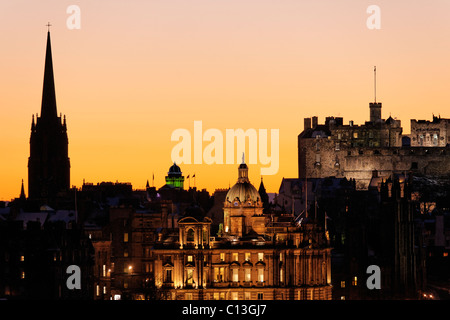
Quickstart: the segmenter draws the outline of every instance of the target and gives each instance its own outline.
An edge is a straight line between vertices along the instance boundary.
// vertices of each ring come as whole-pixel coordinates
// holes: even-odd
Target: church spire
[[[22,178],[21,189],[20,197],[19,198],[23,200],[27,198],[26,197],[24,189],[24,182]]]
[[[42,102],[41,107],[41,119],[56,119],[57,117],[56,98],[54,80],[53,68],[51,47],[50,34],[50,30],[47,33],[47,41],[45,63],[43,86]]]

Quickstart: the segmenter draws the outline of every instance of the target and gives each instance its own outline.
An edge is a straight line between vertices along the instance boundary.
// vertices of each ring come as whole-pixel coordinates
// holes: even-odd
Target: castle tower
[[[381,113],[382,103],[381,103],[374,102],[369,104],[370,114],[370,121],[373,123],[375,123],[381,120]]]
[[[47,203],[58,196],[62,196],[69,190],[70,184],[70,160],[68,156],[68,142],[66,120],[57,115],[55,87],[54,80],[50,36],[49,30],[47,36],[46,54],[45,61],[42,100],[40,117],[36,116],[36,123],[33,115],[30,142],[30,155],[28,161],[28,195],[30,199],[39,199]]]

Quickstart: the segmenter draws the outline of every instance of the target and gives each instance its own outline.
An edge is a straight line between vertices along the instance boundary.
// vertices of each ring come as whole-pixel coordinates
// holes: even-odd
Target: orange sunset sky
[[[193,134],[194,120],[202,120],[204,129],[215,128],[225,133],[225,129],[280,129],[280,168],[276,175],[263,177],[268,192],[277,192],[283,177],[297,177],[297,136],[303,129],[303,118],[317,115],[321,124],[326,116],[342,116],[346,125],[350,119],[358,125],[369,119],[369,102],[373,102],[373,66],[377,65],[377,101],[383,103],[383,118],[395,117],[401,120],[405,133],[409,133],[410,118],[431,120],[432,114],[450,117],[450,0],[421,1],[341,0],[130,0],[48,1],[0,1],[0,142],[0,201],[19,197],[21,178],[28,193],[27,165],[32,114],[40,113],[47,27],[47,22],[51,23],[51,37],[58,112],[67,116],[71,170],[71,184],[80,188],[83,182],[119,181],[132,183],[134,188],[144,188],[147,180],[161,188],[171,162],[171,150],[178,143],[170,141],[174,129],[185,128]],[[217,188],[226,188],[237,181],[237,165],[180,165],[184,175],[196,174],[196,188],[205,188],[211,193]],[[378,5],[381,10],[381,30],[369,30],[366,25],[368,5]],[[79,5],[81,29],[67,29],[66,22],[70,15],[66,11],[69,5]],[[260,179],[260,165],[252,165],[249,172],[250,179],[258,188]]]

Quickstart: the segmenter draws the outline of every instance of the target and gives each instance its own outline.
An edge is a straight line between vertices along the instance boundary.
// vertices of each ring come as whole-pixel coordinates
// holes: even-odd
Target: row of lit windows
[[[237,252],[231,254],[232,260],[234,262],[238,262],[239,260],[239,253],[235,253]],[[245,254],[244,252],[244,261],[251,261],[251,254],[250,252],[246,252]],[[219,258],[220,262],[225,262],[226,260],[226,254],[222,252],[222,253],[219,254]],[[262,252],[258,252],[257,255],[257,260],[259,261],[263,261],[264,259],[264,253]],[[171,262],[173,257],[169,256],[165,256],[163,259],[165,263]],[[194,256],[192,255],[187,255],[186,260],[188,262],[193,262]],[[279,261],[282,262],[283,260],[283,255],[281,252],[279,255]],[[204,261],[207,261],[207,255],[204,256]]]
[[[209,298],[213,300],[226,300],[227,298],[227,293],[225,292],[217,292],[209,294]],[[230,292],[229,297],[233,300],[238,300],[239,298],[239,293],[237,292]],[[185,293],[185,300],[193,300],[193,293]],[[249,292],[244,292],[244,300],[251,300],[251,293]],[[257,295],[257,300],[262,300],[264,299],[264,295],[262,292],[258,292]]]
[[[234,262],[238,262],[239,260],[239,253],[232,253],[232,261]],[[251,259],[251,254],[250,252],[246,252],[245,254],[244,252],[244,261],[250,261]],[[264,259],[264,253],[262,252],[258,252],[257,255],[257,260],[259,261],[263,261]],[[226,257],[225,253],[220,253],[220,261],[224,262]],[[279,255],[279,261],[283,261],[283,255],[281,252]]]
[[[62,253],[54,253],[53,257],[53,261],[63,260],[62,259]],[[6,252],[5,255],[5,262],[9,262],[10,257],[8,252]],[[25,257],[24,255],[20,255],[19,257],[19,261],[21,262],[25,262]]]
[[[214,282],[224,282],[225,280],[225,268],[223,267],[217,267],[215,268],[214,269]],[[232,282],[239,282],[239,269],[233,267],[231,277],[232,278]],[[251,269],[249,268],[245,268],[244,271],[244,282],[251,282]],[[264,269],[262,268],[258,268],[257,281],[260,282],[264,282]]]
[[[172,261],[172,256],[163,256],[163,263],[171,263]],[[232,253],[232,261],[234,262],[238,262],[239,260],[239,253]],[[220,262],[225,262],[226,260],[226,254],[222,252],[222,253],[219,254],[219,258]],[[186,262],[191,264],[194,260],[194,256],[192,255],[187,255],[186,258]],[[251,254],[250,252],[246,252],[245,254],[244,252],[244,257],[245,261],[251,261]],[[257,252],[257,257],[258,261],[263,261],[264,259],[264,253],[260,252],[258,254]],[[283,255],[281,252],[279,255],[279,261],[282,262],[283,260]],[[208,257],[206,254],[203,259],[205,263],[206,262]],[[148,268],[151,268],[151,266],[147,266],[149,267],[146,267],[146,272],[151,272],[151,270],[147,271]]]
[[[225,282],[225,273],[226,271],[225,267],[215,267],[213,276],[214,282]],[[172,283],[172,269],[168,267],[165,271],[164,282],[168,283]],[[257,275],[257,282],[263,283],[265,278],[264,277],[264,268],[258,268]],[[252,278],[251,269],[247,268],[244,271],[244,282],[251,282]],[[231,280],[233,282],[239,282],[239,269],[232,269]],[[186,278],[188,283],[191,283],[193,279],[193,269],[186,269]],[[284,274],[282,268],[280,271],[280,281],[283,282]],[[124,272],[129,271],[125,269]]]

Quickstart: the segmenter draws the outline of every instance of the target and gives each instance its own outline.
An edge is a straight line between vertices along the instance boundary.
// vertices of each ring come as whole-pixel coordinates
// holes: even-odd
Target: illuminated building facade
[[[210,236],[211,221],[198,206],[192,206],[178,222],[178,229],[173,229],[158,241],[151,252],[154,262],[155,283],[156,287],[166,291],[168,299],[187,300],[217,300],[221,299],[232,300],[268,300],[285,299],[300,300],[311,299],[324,300],[331,299],[331,250],[324,236],[323,229],[311,220],[305,219],[305,223],[295,224],[291,215],[284,221],[262,214],[263,207],[258,192],[248,180],[248,166],[244,163],[239,166],[238,182],[228,191],[224,205],[224,229],[216,236]]]

